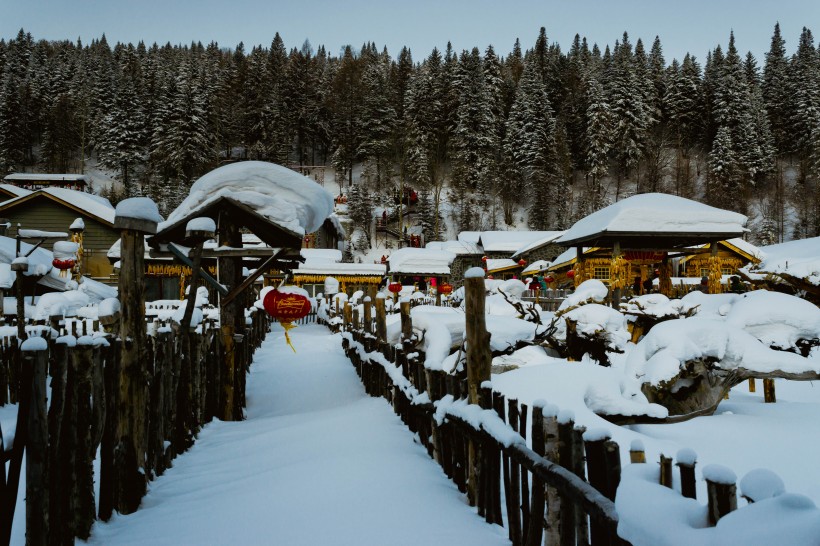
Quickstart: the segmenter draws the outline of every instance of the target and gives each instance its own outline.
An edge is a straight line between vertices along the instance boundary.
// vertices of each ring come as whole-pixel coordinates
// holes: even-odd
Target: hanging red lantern
[[[288,291],[276,289],[268,291],[263,300],[263,307],[270,316],[278,320],[285,330],[285,335],[288,345],[296,352],[289,337],[289,330],[296,327],[292,322],[306,316],[311,311],[311,303],[307,296],[307,292],[298,288],[294,289],[289,287]]]
[[[75,264],[75,260],[72,258],[67,258],[63,259],[55,258],[52,263],[53,267],[62,271],[64,271],[73,268]]]
[[[394,282],[389,284],[387,288],[391,293],[395,294],[399,293],[402,289],[402,284],[398,282]]]
[[[493,275],[491,274],[487,276],[487,279],[491,279],[490,280],[494,279]]]
[[[481,258],[481,259],[484,263],[485,262],[489,259],[488,258],[486,255]]]
[[[554,279],[553,277],[548,275],[549,276],[544,277],[544,281],[547,283],[551,283],[555,280]]]
[[[439,293],[446,295],[452,293],[453,287],[448,283],[442,283],[438,288]]]
[[[575,270],[574,269],[570,269],[566,274],[567,277],[570,278],[574,278],[575,274]]]
[[[518,262],[518,265],[522,267],[524,267],[527,263],[528,262],[524,259],[520,259]]]

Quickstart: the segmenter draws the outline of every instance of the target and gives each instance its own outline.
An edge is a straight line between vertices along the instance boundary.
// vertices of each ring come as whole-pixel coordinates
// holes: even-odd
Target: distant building
[[[88,175],[80,174],[61,174],[39,173],[12,173],[3,178],[4,183],[8,184],[32,191],[48,188],[61,188],[85,192],[90,192],[91,179]]]

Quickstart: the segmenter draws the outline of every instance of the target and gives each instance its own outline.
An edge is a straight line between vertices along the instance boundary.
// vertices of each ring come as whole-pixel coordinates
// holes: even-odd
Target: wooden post
[[[147,337],[145,322],[144,235],[156,233],[158,214],[155,203],[146,198],[131,198],[118,203],[114,227],[121,230],[121,264],[118,295],[121,306],[120,336],[123,341],[121,347],[117,428],[115,454],[115,509],[123,514],[133,513],[138,507],[146,487],[145,467],[147,390],[148,376],[146,365]],[[145,206],[153,206],[154,219],[148,219],[134,213],[132,205]]]
[[[573,468],[572,453],[574,418],[570,412],[559,414],[558,421],[558,463],[563,467],[571,471]],[[560,520],[560,540],[559,544],[562,546],[575,546],[576,542],[576,506],[566,498],[562,504],[559,516]],[[552,505],[548,508],[552,511]]]
[[[24,354],[24,366],[31,368],[31,382],[20,387],[29,390],[30,411],[26,425],[28,438],[25,450],[26,460],[26,544],[33,546],[37,545],[46,546],[49,532],[49,491],[48,486],[50,482],[48,472],[48,433],[46,383],[46,370],[48,353],[45,339],[39,338],[24,342],[20,349]]]
[[[384,344],[387,340],[386,327],[386,307],[385,303],[386,296],[382,293],[378,293],[375,300],[376,314],[376,333],[377,339],[380,344]]]
[[[672,488],[673,484],[672,469],[672,458],[661,454],[660,457],[660,476],[659,480],[660,484],[669,488]]]
[[[509,537],[513,545],[520,545],[522,541],[521,514],[520,502],[521,496],[520,471],[520,465],[511,459],[510,462],[510,470],[509,487],[505,493],[510,509],[508,517],[508,526],[510,530]],[[518,432],[519,426],[519,412],[517,399],[508,399],[508,416],[509,424],[514,431]]]
[[[719,519],[737,508],[736,477],[733,472],[729,469],[720,465],[711,464],[704,467],[703,474],[707,484],[708,506],[709,521],[714,526],[719,520]]]
[[[372,301],[370,297],[366,296],[363,300],[363,329],[366,334],[372,334]]]
[[[242,373],[240,369],[236,345],[235,334],[240,333],[237,329],[244,317],[242,298],[235,298],[227,304],[220,306],[220,323],[222,350],[222,365],[221,388],[222,392],[220,412],[221,419],[227,421],[240,420],[242,415],[236,412],[236,399],[238,395],[236,388],[238,380],[237,374]],[[219,283],[228,287],[229,292],[240,284],[242,271],[241,258],[232,257],[218,258]],[[225,212],[221,211],[219,215],[218,236],[220,246],[226,246],[238,248],[242,246],[241,234],[237,225],[233,223]]]
[[[696,479],[695,474],[696,458],[696,454],[693,450],[684,448],[678,451],[677,458],[678,460],[677,465],[680,471],[681,493],[684,497],[696,499]]]
[[[411,343],[413,332],[412,321],[410,313],[410,302],[405,300],[400,303],[400,315],[402,338],[402,343],[407,344]]]
[[[545,544],[560,544],[562,540],[561,514],[563,502],[557,490],[553,487],[547,486],[547,511],[545,531]],[[546,459],[557,464],[561,464],[560,457],[561,444],[559,438],[559,428],[557,416],[557,408],[551,405],[551,411],[544,415],[545,455]]]
[[[113,513],[115,497],[114,472],[114,449],[117,443],[115,435],[117,428],[117,414],[119,391],[116,387],[120,373],[121,340],[115,338],[110,341],[110,345],[106,352],[107,356],[104,368],[103,380],[105,385],[104,389],[107,394],[106,405],[106,418],[100,446],[100,462],[98,515],[101,520],[108,521]]]
[[[755,393],[756,391],[756,387],[755,378],[749,378],[748,383],[748,389],[750,393]]]
[[[66,343],[61,342],[53,344],[50,370],[51,382],[51,398],[48,415],[49,427],[49,478],[50,482],[49,519],[52,523],[49,528],[49,533],[54,537],[63,536],[66,518],[63,514],[63,504],[64,492],[68,489],[65,468],[65,462],[62,456],[62,442],[61,433],[63,428],[66,396],[66,387],[68,363],[68,353]],[[65,539],[73,541],[73,535]]]
[[[764,398],[764,403],[776,403],[775,384],[774,379],[768,378],[763,378]]]
[[[642,441],[638,439],[634,439],[631,444],[630,451],[630,462],[634,464],[646,463],[646,459],[644,446]]]
[[[532,499],[530,505],[530,515],[524,543],[527,546],[540,546],[542,540],[545,508],[545,483],[533,474],[532,481]],[[532,407],[532,448],[535,453],[541,456],[545,455],[545,446],[543,412],[543,401],[535,401]]]
[[[83,337],[79,341],[77,346],[70,353],[70,363],[76,379],[75,387],[76,393],[76,453],[74,457],[73,502],[75,514],[66,514],[74,519],[74,529],[77,537],[83,540],[88,539],[95,517],[95,510],[93,463],[97,451],[92,440],[92,384],[93,348],[91,338]]]

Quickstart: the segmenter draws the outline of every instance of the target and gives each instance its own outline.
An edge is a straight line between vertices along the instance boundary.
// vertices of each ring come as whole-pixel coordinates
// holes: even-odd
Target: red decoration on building
[[[575,274],[575,270],[574,269],[570,269],[566,274],[567,277],[570,278],[574,278]]]
[[[554,282],[555,279],[551,276],[547,276],[543,278],[546,283],[550,283]]]
[[[486,255],[481,258],[481,259],[484,263],[485,262],[489,259],[488,258]]]
[[[524,267],[527,263],[528,262],[524,259],[520,259],[518,262],[518,265],[522,267]]]
[[[452,293],[453,287],[448,283],[442,283],[438,288],[439,293],[446,295]]]
[[[399,293],[402,289],[402,284],[397,282],[394,282],[389,284],[387,288],[390,292],[395,294]]]
[[[491,279],[490,280],[494,279],[493,275],[491,274],[487,276],[487,279]]]

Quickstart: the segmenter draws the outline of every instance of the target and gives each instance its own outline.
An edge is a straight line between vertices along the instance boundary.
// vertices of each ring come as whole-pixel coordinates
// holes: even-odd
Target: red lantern
[[[487,276],[487,279],[491,280],[494,279],[493,275],[491,274]]]
[[[263,300],[263,306],[266,312],[281,323],[285,331],[286,340],[289,346],[295,351],[288,334],[289,330],[296,327],[292,322],[306,316],[311,311],[311,304],[309,299],[303,294],[292,292],[285,292],[275,289],[269,291],[265,296]]]
[[[442,283],[438,288],[439,293],[446,295],[450,294],[452,292],[453,288],[449,283]]]
[[[566,273],[566,275],[568,278],[574,278],[575,274],[575,270],[571,269]]]
[[[481,258],[481,259],[484,263],[485,262],[489,259],[488,258],[486,255]]]
[[[524,259],[520,259],[518,262],[518,265],[522,267],[524,267],[527,263],[528,262]]]
[[[53,267],[62,271],[64,271],[73,268],[75,264],[75,260],[71,258],[63,259],[55,258],[52,263]]]
[[[552,283],[554,280],[555,279],[551,276],[547,276],[543,278],[546,283]]]
[[[395,294],[399,293],[402,289],[402,284],[397,282],[393,282],[388,285],[388,289],[391,293]]]

